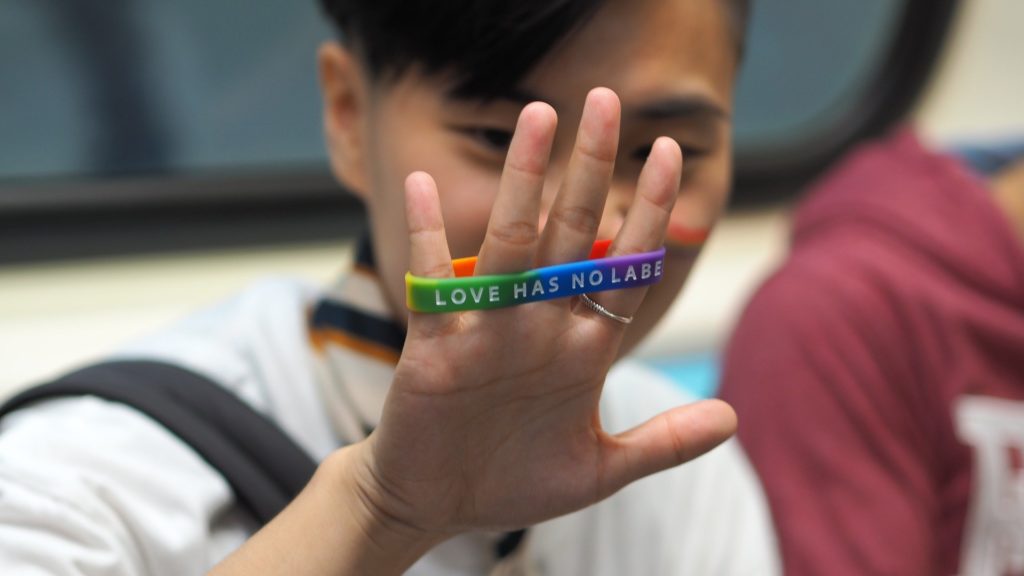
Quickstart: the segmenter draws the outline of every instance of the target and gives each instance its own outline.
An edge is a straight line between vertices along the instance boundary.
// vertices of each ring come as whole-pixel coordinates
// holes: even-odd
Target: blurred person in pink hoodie
[[[959,159],[927,150],[911,131],[902,131],[885,141],[863,147],[820,182],[795,212],[789,258],[759,289],[743,315],[726,353],[722,396],[735,407],[742,423],[740,437],[764,481],[779,533],[786,574],[798,575],[1024,574],[1024,161],[1010,162],[991,178],[982,177]]]

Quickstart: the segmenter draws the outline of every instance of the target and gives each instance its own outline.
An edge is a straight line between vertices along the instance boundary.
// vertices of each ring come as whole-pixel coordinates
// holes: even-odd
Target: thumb
[[[660,414],[640,425],[614,437],[614,448],[607,451],[605,497],[634,481],[660,471],[677,466],[701,456],[726,440],[735,433],[737,426],[737,417],[731,406],[720,400],[707,400],[675,408]]]

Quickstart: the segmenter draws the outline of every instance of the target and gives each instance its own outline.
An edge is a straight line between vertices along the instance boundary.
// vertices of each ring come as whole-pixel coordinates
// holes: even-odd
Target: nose
[[[597,239],[614,239],[623,224],[635,193],[635,187],[621,184],[613,184],[608,193],[597,234]],[[552,198],[545,193],[545,200],[542,204],[539,223],[539,229],[543,231],[548,218]]]
[[[635,194],[635,183],[631,184],[619,182],[613,180],[608,193],[598,230],[597,239],[613,239],[621,228],[631,205]],[[555,199],[559,186],[560,178],[552,178],[546,186],[542,198],[539,223],[539,228],[542,232],[547,222],[551,206]]]

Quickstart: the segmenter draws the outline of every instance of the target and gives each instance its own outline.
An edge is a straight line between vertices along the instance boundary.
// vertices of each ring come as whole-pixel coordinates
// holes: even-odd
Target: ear
[[[347,48],[336,42],[322,44],[318,53],[318,67],[323,106],[323,121],[325,137],[332,172],[337,179],[353,192],[365,200],[367,192],[368,170],[366,163],[366,136],[368,96],[368,81],[364,75],[363,66],[356,56]]]

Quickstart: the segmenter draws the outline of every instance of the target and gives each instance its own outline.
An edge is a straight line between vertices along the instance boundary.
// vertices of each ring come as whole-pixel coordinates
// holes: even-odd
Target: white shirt
[[[125,406],[91,397],[52,400],[18,411],[0,422],[0,571],[5,574],[201,575],[243,543],[257,527],[236,505],[226,481],[187,446],[155,422]],[[385,345],[316,321],[322,305],[342,304],[376,319],[387,309],[371,274],[355,271],[324,292],[290,280],[260,282],[226,303],[202,312],[119,352],[115,357],[159,359],[176,363],[216,380],[273,419],[315,458],[322,458],[342,444],[361,439],[365,426],[375,426],[393,368]],[[593,507],[530,528],[517,559],[535,573],[556,575],[773,574],[780,572],[773,531],[760,486],[738,445],[731,441],[692,463],[639,481]],[[627,361],[616,366],[609,375],[601,407],[603,424],[611,431],[622,431],[688,399],[659,375]],[[495,534],[466,534],[438,546],[408,571],[413,576],[486,574],[495,567]]]

